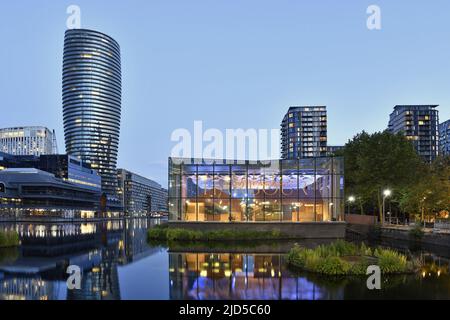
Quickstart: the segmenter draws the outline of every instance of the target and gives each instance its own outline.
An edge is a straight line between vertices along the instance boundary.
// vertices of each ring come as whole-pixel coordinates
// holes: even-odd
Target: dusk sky
[[[122,119],[118,166],[151,178],[167,187],[167,159],[174,144],[170,139],[171,133],[179,127],[192,131],[194,120],[202,120],[205,128],[231,129],[240,128],[279,128],[283,116],[290,105],[326,105],[328,112],[328,144],[341,146],[361,130],[372,132],[384,130],[387,126],[389,115],[395,104],[439,104],[440,122],[450,119],[450,2],[446,0],[422,1],[343,1],[327,0],[306,1],[228,0],[95,1],[16,0],[2,1],[0,13],[0,89],[2,93],[0,127],[40,125],[56,130],[60,154],[64,151],[61,88],[63,43],[67,17],[66,8],[73,3],[81,8],[81,27],[104,32],[118,41],[121,47],[122,69]],[[373,3],[381,8],[381,30],[368,30],[366,8]]]

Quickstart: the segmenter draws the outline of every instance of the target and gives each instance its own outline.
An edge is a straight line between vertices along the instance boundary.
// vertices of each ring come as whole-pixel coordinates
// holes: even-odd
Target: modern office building
[[[341,150],[345,147],[343,146],[327,146],[327,156],[333,156],[335,155],[337,151]]]
[[[53,215],[59,217],[71,217],[80,216],[85,212],[89,211],[93,214],[99,203],[100,197],[100,193],[92,190],[56,177],[52,174],[47,172],[32,168],[20,168],[16,169],[7,169],[0,171],[0,215],[16,215],[19,211],[21,215]]]
[[[450,156],[450,119],[439,125],[439,138],[440,154],[444,155],[445,156]]]
[[[97,170],[102,178],[102,191],[109,195],[115,195],[117,186],[116,167],[119,141],[121,112],[121,72],[120,49],[119,45],[112,37],[96,31],[83,29],[71,29],[66,31],[64,42],[63,75],[62,95],[63,99],[63,113],[66,150],[68,154],[78,157],[91,165],[92,169]]]
[[[160,184],[150,179],[141,176],[132,172],[122,169],[117,169],[118,185],[118,194],[122,201],[125,214],[129,216],[143,214],[147,214],[151,212],[167,212],[167,190],[163,189]]]
[[[417,153],[427,162],[431,162],[438,156],[439,150],[439,135],[438,128],[439,120],[437,107],[439,105],[396,105],[393,112],[390,115],[388,130],[393,133],[403,133],[408,140],[412,141]]]
[[[52,154],[56,140],[54,133],[47,128],[39,126],[32,126],[28,127],[17,127],[0,129],[0,152],[2,152],[14,155],[32,155],[37,156],[45,154]]]
[[[322,157],[292,160],[246,161],[212,160],[169,158],[169,221],[175,221],[202,222],[206,221],[227,222],[320,222],[342,220],[344,192],[344,170],[343,157]]]
[[[66,155],[51,155],[31,156],[16,156],[0,152],[0,170],[15,168],[15,169],[24,168],[33,168],[53,174],[55,177],[63,180],[91,190],[98,193],[101,193],[101,178],[97,172],[90,168],[89,164],[72,156]]]
[[[281,123],[281,155],[283,159],[299,159],[311,157],[327,156],[327,115],[326,106],[295,106],[289,108]]]

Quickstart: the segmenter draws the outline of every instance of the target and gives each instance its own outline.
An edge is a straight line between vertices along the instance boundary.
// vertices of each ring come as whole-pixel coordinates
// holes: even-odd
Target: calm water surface
[[[382,290],[368,291],[365,278],[326,278],[312,274],[297,273],[287,269],[284,254],[293,243],[266,244],[247,246],[229,246],[225,248],[207,248],[196,245],[185,245],[170,248],[147,244],[145,231],[154,225],[163,222],[158,219],[132,219],[96,223],[0,223],[0,229],[13,229],[19,232],[23,244],[17,249],[0,249],[0,299],[31,299],[40,300],[63,299],[289,299],[298,300],[343,299],[450,299],[449,250],[436,248],[421,249],[413,253],[428,261],[421,273],[416,275],[383,277]],[[68,265],[78,265],[83,271],[81,290],[67,290],[66,280],[68,276],[65,272]],[[304,246],[313,247],[324,241],[301,241]],[[406,245],[399,250],[411,250]]]

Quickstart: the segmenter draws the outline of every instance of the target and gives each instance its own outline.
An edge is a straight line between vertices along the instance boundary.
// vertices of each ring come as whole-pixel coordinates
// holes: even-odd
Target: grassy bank
[[[19,237],[18,233],[14,231],[1,231],[0,229],[0,248],[5,247],[12,247],[17,246],[20,244]]]
[[[289,251],[288,258],[288,263],[292,266],[305,271],[329,275],[366,275],[366,270],[369,265],[378,265],[384,274],[402,274],[415,272],[420,266],[420,261],[409,261],[405,255],[393,250],[380,248],[372,249],[363,244],[359,245],[341,240],[339,240],[329,245],[323,245],[319,246],[314,249],[309,249],[296,246]]]
[[[230,229],[226,229],[214,231],[197,231],[179,228],[170,228],[166,225],[159,225],[148,230],[148,240],[181,241],[221,241],[246,240],[250,241],[255,240],[265,240],[280,239],[283,235],[277,230],[267,232],[255,231],[237,231]]]

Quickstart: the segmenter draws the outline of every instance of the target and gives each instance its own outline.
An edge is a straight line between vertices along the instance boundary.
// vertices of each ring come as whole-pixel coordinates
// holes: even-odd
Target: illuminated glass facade
[[[249,161],[205,160],[191,159],[169,158],[169,220],[177,221],[254,222],[258,221],[267,222],[313,222],[342,220],[343,210],[344,188],[344,168],[343,157],[321,157],[293,160]]]
[[[102,33],[84,29],[72,29],[66,31],[64,45],[63,76],[63,109],[65,140],[67,153],[79,157],[91,165],[92,169],[97,170],[102,178],[102,191],[113,196],[117,188],[116,167],[120,128],[121,106],[121,76],[120,47],[114,39]]]

